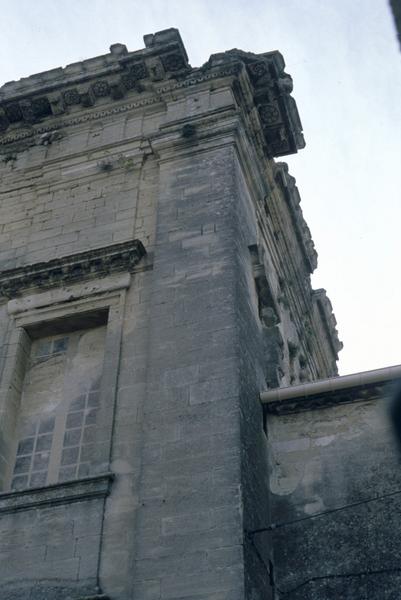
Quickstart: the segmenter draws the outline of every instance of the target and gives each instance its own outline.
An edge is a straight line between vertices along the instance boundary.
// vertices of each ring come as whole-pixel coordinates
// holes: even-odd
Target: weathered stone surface
[[[0,482],[6,492],[16,464],[18,425],[29,379],[32,346],[47,340],[54,344],[69,332],[78,339],[100,327],[105,337],[71,358],[88,390],[77,398],[72,384],[63,385],[53,397],[56,412],[71,406],[65,449],[48,459],[68,469],[85,446],[84,463],[91,463],[91,475],[114,474],[108,497],[73,499],[18,512],[18,517],[0,514],[7,536],[3,538],[7,598],[99,598],[151,600],[238,600],[274,599],[271,539],[256,543],[245,533],[264,524],[269,510],[267,444],[258,392],[271,387],[335,375],[338,346],[331,310],[321,298],[321,311],[309,279],[317,259],[292,178],[272,160],[303,148],[302,130],[281,55],[277,52],[256,55],[236,50],[214,55],[200,68],[191,68],[177,29],[145,35],[145,49],[129,53],[122,44],[114,44],[108,54],[7,84],[0,89],[0,285],[0,332],[2,336],[0,406]],[[82,434],[77,418],[93,418],[88,402],[93,394],[100,406],[96,424]],[[36,389],[32,403],[49,402],[48,391],[57,380],[52,362],[46,389]],[[11,568],[7,559],[22,543],[26,564]],[[21,438],[22,459],[37,445],[36,436]],[[97,389],[89,389],[100,354],[105,354]],[[35,527],[24,530],[22,520],[33,511]],[[49,492],[43,484],[34,494],[44,498]],[[55,526],[41,526],[42,518]]]
[[[144,248],[140,241],[134,240],[130,242],[121,243],[97,250],[67,256],[62,259],[54,259],[50,261],[4,271],[0,273],[0,294],[8,298],[14,298],[32,291],[36,288],[43,289],[55,287],[64,287],[65,283],[70,284],[81,280],[100,279],[113,273],[124,271],[131,272],[146,253]]]
[[[398,451],[390,428],[387,403],[393,388],[388,381],[347,387],[346,376],[337,382],[337,390],[317,395],[293,397],[291,412],[270,413],[267,418],[271,469],[270,482],[272,493],[271,525],[268,534],[274,546],[276,584],[281,596],[293,600],[328,600],[335,597],[356,600],[371,598],[397,598],[400,584],[398,520],[401,484]],[[375,372],[365,374],[370,380]]]
[[[97,565],[100,549],[104,499],[108,494],[111,475],[100,477],[75,481],[34,490],[0,494],[0,579],[2,583],[2,597],[6,600],[27,598],[63,598],[80,599],[83,592],[96,593]]]

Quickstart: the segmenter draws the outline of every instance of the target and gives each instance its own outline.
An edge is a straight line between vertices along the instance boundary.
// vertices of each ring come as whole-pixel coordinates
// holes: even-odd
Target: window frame
[[[125,273],[102,278],[94,282],[75,284],[66,288],[43,292],[9,301],[7,307],[10,316],[9,333],[3,372],[0,387],[0,434],[6,454],[0,461],[0,491],[9,491],[10,489],[18,441],[16,433],[23,385],[29,355],[31,340],[38,338],[41,332],[49,332],[68,331],[68,325],[79,322],[97,323],[98,315],[107,313],[103,368],[100,384],[100,408],[96,431],[96,463],[92,464],[91,476],[109,472],[110,468],[111,446],[118,377],[126,289],[130,286],[130,273]]]

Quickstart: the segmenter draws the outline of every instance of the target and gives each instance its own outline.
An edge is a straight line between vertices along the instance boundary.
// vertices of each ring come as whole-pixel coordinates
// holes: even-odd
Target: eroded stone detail
[[[91,74],[89,83],[80,80],[78,65],[70,65],[61,71],[64,76],[47,96],[38,96],[41,92],[40,80],[35,80],[35,76],[19,82],[7,84],[0,89],[0,132],[5,132],[12,126],[28,127],[52,115],[59,115],[72,110],[91,108],[100,102],[120,100],[128,93],[150,93],[154,98],[147,98],[146,102],[155,102],[154,95],[192,85],[210,78],[223,77],[229,69],[238,83],[242,81],[241,74],[246,66],[253,92],[253,101],[260,117],[260,122],[266,144],[266,153],[270,156],[279,156],[292,153],[303,147],[302,128],[294,100],[289,95],[292,89],[292,80],[284,71],[284,62],[279,52],[257,55],[236,50],[217,55],[213,55],[202,69],[192,69],[188,64],[188,59],[179,34],[174,29],[165,35],[145,36],[146,49],[140,52],[141,60],[136,52],[127,54],[114,50],[108,55],[116,62],[111,68],[108,62],[109,73],[99,76],[95,68]],[[163,79],[167,82],[175,77],[180,79],[177,86],[169,84],[165,89],[155,90],[154,83]],[[17,141],[18,131],[0,140],[0,144]],[[21,85],[27,92],[23,99],[19,99]],[[31,138],[32,133],[28,131],[21,134]],[[86,71],[91,61],[85,61]]]
[[[332,347],[335,356],[338,358],[338,353],[343,347],[343,343],[339,340],[337,328],[336,327],[337,323],[331,303],[324,289],[313,290],[313,301],[317,304],[319,312],[325,325],[327,332],[327,337]]]
[[[121,80],[122,84],[128,89],[134,89],[137,82],[142,79],[147,78],[148,74],[145,64],[142,62],[131,65],[126,75],[122,75]]]
[[[64,101],[67,106],[75,105],[80,103],[81,99],[80,95],[77,89],[71,89],[64,92],[63,93],[63,97]]]
[[[4,108],[5,115],[9,122],[10,123],[15,123],[19,121],[23,118],[22,112],[20,107],[19,104],[13,104],[9,105],[5,105]]]
[[[101,277],[115,272],[132,271],[146,252],[140,240],[131,241],[85,252],[82,252],[45,262],[0,272],[0,294],[8,298],[16,297],[29,290],[37,288],[48,288],[67,284],[76,281]]]
[[[99,80],[92,85],[92,89],[95,96],[98,97],[105,97],[109,95],[110,91],[109,83],[105,80]]]
[[[288,173],[288,165],[285,163],[277,163],[275,167],[276,171],[276,181],[282,190],[288,206],[293,222],[296,233],[303,251],[305,261],[308,267],[309,272],[311,273],[317,268],[317,255],[311,235],[310,231],[303,216],[302,210],[300,206],[300,197],[297,186],[295,184],[296,180]]]
[[[266,104],[259,107],[259,113],[261,117],[263,123],[270,125],[280,121],[280,114],[278,109],[272,104]]]
[[[171,72],[179,71],[183,69],[187,66],[183,57],[179,54],[170,54],[162,58],[162,62],[164,67],[167,71],[173,71]]]
[[[302,133],[302,126],[295,102],[290,95],[292,88],[292,79],[284,70],[284,61],[279,51],[265,54],[262,60],[256,60],[248,54],[247,59],[247,68],[254,90],[254,100],[259,112],[268,149],[272,156],[281,156],[295,152],[305,145]]]

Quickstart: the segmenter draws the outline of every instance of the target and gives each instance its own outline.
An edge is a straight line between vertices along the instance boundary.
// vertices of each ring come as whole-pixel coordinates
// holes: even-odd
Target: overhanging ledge
[[[98,279],[119,272],[133,272],[142,257],[146,256],[146,251],[140,240],[134,239],[128,241],[52,259],[46,262],[31,264],[0,272],[0,296],[11,299],[36,290],[44,290],[69,285],[76,282]]]
[[[260,393],[260,398],[266,413],[279,415],[326,407],[351,402],[377,399],[388,394],[392,384],[401,379],[401,365],[394,366],[326,379],[285,388],[278,388]]]
[[[13,491],[0,494],[0,514],[33,509],[60,504],[69,504],[72,502],[85,501],[97,498],[105,498],[109,493],[111,484],[115,476],[111,473],[104,474],[51,485],[39,488],[29,488],[22,491]]]

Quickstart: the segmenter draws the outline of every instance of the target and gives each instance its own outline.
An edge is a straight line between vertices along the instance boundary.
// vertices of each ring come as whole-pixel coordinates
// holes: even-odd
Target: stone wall
[[[29,347],[101,326],[104,330],[104,356],[99,383],[99,410],[94,434],[95,457],[88,473],[79,473],[67,484],[10,491],[10,475],[2,478],[6,515],[19,502],[18,517],[0,517],[6,531],[18,530],[34,509],[33,530],[23,538],[34,540],[23,583],[19,571],[9,571],[6,599],[60,597],[67,592],[75,600],[89,594],[104,594],[112,598],[234,600],[272,598],[271,545],[268,539],[258,546],[246,532],[262,525],[268,512],[267,447],[259,395],[262,389],[335,374],[339,344],[331,309],[322,292],[318,304],[309,279],[317,260],[300,208],[294,179],[272,159],[303,148],[301,126],[281,55],[277,52],[255,55],[237,50],[212,56],[202,68],[192,69],[176,29],[145,36],[145,49],[130,54],[122,44],[112,45],[110,54],[8,84],[0,88],[0,208],[1,212],[0,251],[1,332],[3,336],[0,418],[0,473],[9,474],[14,468],[22,402],[29,384]],[[85,546],[72,525],[73,552],[60,556],[57,579],[46,561],[66,522],[81,517],[92,523],[97,542]],[[91,353],[80,359],[80,381],[91,380]],[[55,409],[75,401],[73,386],[66,386]],[[1,548],[2,556],[15,551],[8,533]],[[41,525],[42,514],[55,525],[51,530]],[[81,578],[80,566],[87,560],[92,565]],[[41,500],[49,491],[52,495],[41,508]]]
[[[274,525],[267,534],[274,547],[276,584],[281,598],[291,600],[328,600],[335,597],[350,600],[398,598],[401,574],[399,566],[399,510],[401,483],[399,471],[399,456],[388,418],[388,404],[391,389],[377,391],[361,388],[357,390],[351,403],[342,404],[335,401],[341,396],[341,384],[338,392],[313,406],[301,405],[293,397],[293,408],[279,415],[269,414],[267,421],[271,470],[270,482],[272,510],[271,521]]]
[[[79,597],[96,593],[97,589],[104,503],[110,482],[108,477],[99,477],[91,480],[70,482],[65,484],[21,492],[17,498],[15,494],[1,494],[0,499],[0,578],[2,586],[2,597],[8,600],[30,597],[35,598],[50,598],[54,600],[61,600],[67,597]]]

